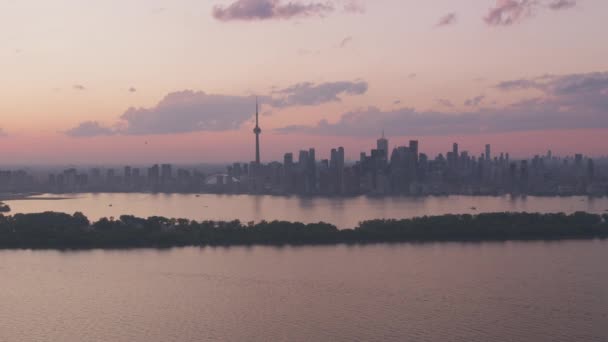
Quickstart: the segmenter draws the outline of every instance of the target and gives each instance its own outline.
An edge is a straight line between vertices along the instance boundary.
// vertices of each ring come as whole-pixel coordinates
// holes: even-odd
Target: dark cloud
[[[289,126],[276,130],[283,133],[294,132],[322,135],[336,135],[369,136],[371,132],[388,126],[389,134],[408,135],[426,135],[495,133],[538,130],[608,128],[608,72],[597,73],[577,74],[559,76],[547,75],[528,80],[543,86],[533,88],[542,89],[543,96],[518,102],[501,108],[488,108],[457,113],[429,112],[421,112],[408,108],[386,111],[373,107],[343,114],[338,122],[330,123],[324,120],[313,126]],[[529,89],[529,83],[515,82],[511,84],[522,84]],[[519,89],[513,85],[506,89]]]
[[[480,105],[484,100],[485,99],[485,95],[479,95],[475,97],[465,100],[464,105],[467,106],[471,106],[475,107]]]
[[[401,100],[396,100],[392,103],[395,105],[402,103],[401,102]]]
[[[102,126],[99,122],[95,121],[86,121],[81,123],[77,126],[65,132],[66,135],[74,137],[80,137],[103,136],[112,135],[116,133],[112,128]]]
[[[404,108],[391,111],[384,111],[373,106],[363,110],[345,113],[337,123],[330,123],[326,120],[322,120],[315,126],[294,125],[276,129],[281,133],[287,133],[296,132],[308,134],[323,135],[362,136],[367,136],[387,126],[387,133],[402,135],[420,135],[447,134],[456,131],[476,132],[475,128],[479,119],[479,115],[474,113],[465,113],[458,115],[454,115],[436,112],[418,112],[411,108]]]
[[[515,80],[504,81],[499,83],[494,87],[504,91],[519,90],[523,90],[537,88],[542,88],[542,85],[537,82],[533,80],[523,79],[519,79]]]
[[[594,73],[575,74],[563,76],[555,76],[549,75],[544,77],[543,79],[549,92],[554,95],[573,95],[587,93],[596,93],[606,95],[608,95],[608,72],[596,72]]]
[[[349,37],[344,38],[339,45],[341,49],[342,48],[343,48],[351,42],[352,42],[352,37],[349,36]]]
[[[296,17],[322,16],[334,11],[334,5],[329,2],[312,2],[306,3],[295,1],[290,1],[286,2],[279,0],[237,0],[227,6],[217,5],[213,7],[212,14],[215,19],[222,21],[228,21],[239,20],[248,21],[278,19],[288,19]]]
[[[183,133],[197,131],[221,131],[237,129],[253,115],[255,99],[251,96],[246,97],[240,96],[217,95],[187,90],[186,91],[174,92],[167,95],[154,107],[148,108],[129,108],[121,117],[126,126],[121,130],[121,134],[131,134],[135,135],[148,134],[160,134]]]
[[[438,104],[439,104],[446,107],[453,107],[453,103],[450,100],[441,98],[436,100]]]
[[[497,26],[503,25],[504,26],[510,25],[517,22],[522,19],[531,15],[534,8],[537,3],[535,0],[496,0],[496,6],[490,9],[484,20],[488,25]]]
[[[490,9],[484,19],[487,24],[493,26],[509,26],[533,15],[536,10],[546,8],[553,10],[561,10],[571,8],[576,6],[578,0],[496,0],[496,5]]]
[[[435,25],[438,27],[448,26],[453,24],[455,23],[457,18],[456,13],[452,12],[450,13],[449,13],[440,18],[439,22]]]
[[[76,127],[65,132],[68,136],[81,137],[117,134],[130,135],[169,134],[184,133],[198,131],[222,131],[238,129],[254,115],[256,100],[254,96],[242,96],[220,95],[186,90],[167,94],[155,107],[145,108],[129,108],[111,128],[105,127],[94,121],[83,122]],[[271,95],[261,96],[259,100],[261,104],[277,108],[293,106],[311,106],[329,102],[341,101],[340,96],[349,95],[359,95],[365,93],[368,87],[367,82],[361,81],[350,82],[345,81],[316,84],[312,83],[301,83],[282,89],[274,90]],[[272,113],[268,109],[262,113]]]
[[[76,90],[77,90],[81,91],[86,90],[86,87],[80,84],[75,84],[74,86],[73,84],[73,89]]]
[[[409,79],[413,79],[417,77],[417,74],[415,73],[410,73],[408,76]]]
[[[307,82],[298,84],[282,89],[274,91],[272,96],[262,98],[263,102],[278,108],[292,106],[312,106],[330,102],[341,102],[340,95],[360,95],[366,93],[368,89],[368,83],[364,81],[341,81],[339,82],[329,82],[318,84]]]
[[[546,93],[547,95],[558,96],[587,93],[596,93],[600,95],[608,90],[608,72],[596,72],[592,73],[574,74],[560,76],[556,75],[545,75],[528,79],[519,79],[500,82],[493,87],[504,91],[517,90],[536,89]]]
[[[576,6],[577,2],[577,0],[554,0],[548,4],[549,8],[556,10],[567,9]]]
[[[138,90],[136,88],[132,87],[131,87],[127,90],[130,92],[135,92]]]

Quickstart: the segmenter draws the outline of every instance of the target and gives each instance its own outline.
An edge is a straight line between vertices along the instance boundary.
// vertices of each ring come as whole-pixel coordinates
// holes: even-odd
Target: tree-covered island
[[[538,240],[604,238],[608,237],[608,214],[601,215],[579,212],[569,215],[562,213],[543,214],[535,213],[497,213],[430,216],[399,220],[389,219],[363,221],[356,228],[339,230],[336,226],[326,223],[303,224],[298,222],[268,221],[243,223],[239,221],[198,221],[157,217],[141,218],[125,215],[117,219],[103,218],[93,223],[81,213],[69,214],[53,212],[30,214],[16,214],[9,216],[0,215],[0,248],[117,248],[227,245],[284,245],[399,242],[440,241],[477,241]]]

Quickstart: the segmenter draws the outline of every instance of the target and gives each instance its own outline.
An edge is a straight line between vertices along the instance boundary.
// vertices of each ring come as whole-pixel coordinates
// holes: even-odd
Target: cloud
[[[102,126],[99,122],[95,121],[86,121],[81,123],[77,126],[65,132],[66,135],[73,137],[82,137],[103,136],[112,135],[116,133],[113,129],[106,127]]]
[[[496,0],[496,5],[490,9],[484,18],[484,21],[491,26],[509,26],[533,15],[536,10],[546,8],[553,10],[562,10],[574,7],[577,4],[578,0]]]
[[[237,130],[252,117],[255,111],[255,96],[241,96],[210,94],[200,91],[185,90],[168,94],[153,107],[145,108],[130,108],[121,115],[119,120],[109,128],[102,125],[95,121],[85,121],[64,133],[70,136],[75,137],[83,137],[118,134],[128,135],[174,134],[201,131],[218,131]],[[317,84],[308,82],[296,84],[286,88],[275,90],[269,95],[259,97],[260,103],[276,108],[282,108],[292,106],[312,106],[330,102],[336,102],[341,101],[341,96],[350,95],[359,95],[367,92],[368,84],[364,81],[342,81]],[[262,113],[272,113],[268,109]]]
[[[361,95],[367,92],[368,88],[368,83],[364,81],[341,81],[337,82],[328,82],[319,84],[315,84],[310,82],[300,83],[294,85],[286,88],[274,91],[272,96],[262,98],[262,102],[278,108],[292,106],[312,106],[330,102],[337,102],[341,101],[340,95]]]
[[[438,104],[439,104],[446,107],[453,107],[453,103],[450,100],[441,98],[436,100]]]
[[[401,104],[401,100],[397,100],[393,101],[393,103],[394,105]]]
[[[495,85],[495,88],[505,91],[518,90],[522,90],[538,88],[542,88],[542,85],[533,80],[523,79],[519,79],[515,80],[504,81],[499,83]]]
[[[557,10],[566,9],[571,8],[577,5],[577,0],[555,0],[548,4],[550,9]]]
[[[362,2],[363,1],[355,0],[347,0],[344,4],[343,8],[345,12],[350,13],[363,13],[365,12],[365,8]]]
[[[345,38],[344,38],[339,45],[341,49],[342,48],[343,48],[351,42],[352,42],[352,37],[350,36]]]
[[[215,19],[222,21],[232,21],[236,20],[249,21],[277,19],[287,19],[299,17],[322,16],[334,11],[334,5],[329,2],[316,2],[304,3],[296,1],[292,1],[284,2],[280,0],[237,0],[227,6],[217,5],[213,7],[212,14]]]
[[[86,87],[80,84],[75,84],[74,86],[73,84],[73,89],[76,90],[82,91],[86,90]]]
[[[221,131],[237,129],[253,115],[255,99],[251,96],[239,96],[217,95],[186,90],[167,94],[156,106],[149,108],[129,108],[121,117],[126,126],[121,130],[122,134],[138,135],[145,134],[161,134],[184,133],[198,131]]]
[[[407,76],[409,79],[413,79],[417,77],[417,74],[415,73],[411,73]]]
[[[608,89],[608,72],[595,72],[589,73],[562,75],[544,75],[533,78],[525,79],[526,78],[500,82],[493,87],[503,91],[521,90],[534,89],[539,90],[550,96],[567,96],[578,95],[591,93],[600,96]]]
[[[518,21],[531,15],[534,8],[537,2],[534,0],[496,0],[496,6],[490,9],[486,16],[485,15],[484,20],[488,25],[497,26],[506,26],[518,22]]]
[[[401,135],[434,135],[457,134],[496,133],[539,130],[608,128],[608,71],[594,73],[563,75],[559,76],[551,75],[540,76],[529,80],[543,86],[535,89],[542,89],[543,95],[534,99],[524,100],[499,108],[476,109],[457,113],[431,112],[433,111],[421,112],[411,108],[404,108],[388,111],[373,107],[343,114],[337,122],[333,123],[323,120],[312,126],[295,125],[276,129],[282,133],[295,132],[318,135],[335,135],[370,136],[370,132],[386,127],[390,130],[389,134]],[[528,87],[527,83],[518,82],[512,84],[523,84]]]
[[[132,87],[131,87],[127,90],[130,92],[135,92],[138,90],[136,88]]]
[[[457,13],[451,12],[440,18],[439,22],[435,25],[438,27],[448,26],[453,24],[455,23],[457,18],[456,14]]]
[[[475,97],[465,100],[464,105],[467,106],[474,106],[474,107],[478,106],[484,101],[485,97],[485,95],[479,95]]]
[[[0,137],[4,137],[8,136],[8,135],[4,129],[0,127]]]

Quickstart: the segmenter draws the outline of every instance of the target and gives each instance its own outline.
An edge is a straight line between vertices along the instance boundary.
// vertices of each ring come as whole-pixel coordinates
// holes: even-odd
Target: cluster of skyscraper
[[[282,163],[274,162],[266,164],[252,163],[251,168],[255,167],[256,172],[249,175],[233,172],[237,168],[242,169],[239,163],[229,167],[227,174],[232,183],[215,183],[215,192],[243,192],[281,194],[324,195],[427,195],[450,194],[502,194],[507,193],[549,195],[582,194],[606,195],[608,185],[605,171],[598,173],[593,159],[578,154],[573,157],[557,158],[549,152],[544,156],[536,156],[530,160],[512,160],[507,152],[492,156],[491,145],[486,145],[484,151],[478,156],[472,156],[466,151],[460,151],[457,143],[444,155],[440,154],[431,160],[426,154],[419,152],[419,141],[411,140],[407,146],[398,146],[389,151],[389,143],[383,134],[370,154],[362,153],[358,161],[345,166],[344,148],[331,149],[330,159],[316,160],[315,149],[300,151],[296,162],[292,153],[286,153]]]
[[[501,153],[497,156],[492,156],[491,146],[487,143],[483,152],[477,158],[466,151],[460,151],[457,142],[446,155],[440,154],[431,161],[426,154],[419,152],[419,141],[411,140],[407,146],[399,146],[390,151],[388,139],[383,134],[369,155],[363,152],[354,164],[346,166],[343,147],[330,150],[330,159],[317,161],[315,149],[300,151],[296,162],[292,153],[286,153],[282,163],[275,162],[264,165],[260,163],[260,131],[256,104],[256,124],[254,131],[256,138],[256,161],[250,165],[251,174],[245,175],[235,171],[243,168],[238,164],[228,167],[227,182],[216,181],[214,190],[220,192],[244,192],[282,194],[329,195],[355,195],[362,194],[385,195],[474,194],[526,193],[548,195],[577,194],[606,194],[608,190],[606,173],[597,174],[593,159],[582,157],[579,153],[573,158],[562,159],[553,157],[550,151],[544,157],[536,156],[531,160],[512,161],[508,153]]]
[[[549,152],[543,156],[535,156],[530,160],[512,160],[507,152],[493,155],[489,144],[478,156],[471,155],[466,151],[460,151],[457,142],[445,155],[441,154],[432,159],[419,151],[419,142],[411,139],[407,145],[389,149],[389,142],[383,134],[369,154],[361,153],[358,161],[346,164],[344,147],[333,148],[328,159],[317,160],[315,149],[299,151],[296,161],[292,153],[286,153],[282,162],[260,163],[260,133],[258,112],[256,104],[255,147],[255,161],[247,164],[238,163],[228,166],[225,172],[203,172],[194,168],[178,168],[175,173],[171,164],[154,165],[146,169],[134,168],[126,166],[121,174],[112,169],[93,168],[88,171],[82,171],[72,168],[40,177],[35,177],[24,171],[0,171],[0,192],[143,192],[192,192],[321,195],[336,196],[359,195],[402,195],[479,194],[507,194],[568,195],[575,194],[608,195],[608,169],[604,163],[596,166],[594,160],[577,153],[574,157],[558,158]]]

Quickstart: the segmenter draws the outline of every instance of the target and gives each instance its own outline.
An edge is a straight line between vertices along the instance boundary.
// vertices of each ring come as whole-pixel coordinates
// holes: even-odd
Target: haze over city
[[[335,146],[344,146],[349,160],[355,160],[375,142],[383,128],[394,146],[416,138],[430,156],[447,150],[455,140],[464,149],[478,155],[487,143],[497,151],[509,151],[513,157],[529,157],[551,150],[556,154],[605,155],[603,140],[608,134],[608,45],[602,43],[608,3],[598,0],[545,0],[531,1],[495,0],[369,1],[190,0],[176,1],[109,1],[89,3],[65,0],[47,2],[27,1],[4,1],[0,9],[0,56],[3,64],[0,107],[0,149],[3,164],[194,162],[251,161],[254,157],[252,132],[256,95],[260,101],[262,161],[282,160],[283,154],[314,146],[322,158]]]

